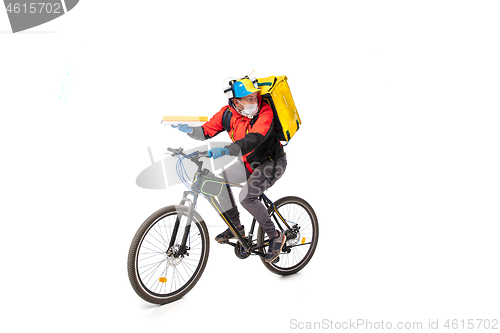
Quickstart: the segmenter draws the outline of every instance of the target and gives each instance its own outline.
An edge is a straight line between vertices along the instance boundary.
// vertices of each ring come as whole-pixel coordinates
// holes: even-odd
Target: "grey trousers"
[[[263,203],[259,200],[260,195],[275,183],[282,176],[286,169],[287,164],[286,155],[277,159],[275,168],[274,179],[271,180],[274,166],[274,161],[267,161],[259,166],[250,174],[243,162],[238,161],[225,170],[221,174],[227,181],[240,184],[246,182],[239,195],[239,200],[241,204],[251,215],[255,217],[263,230],[269,235],[273,236],[277,233],[273,222],[269,216],[266,208]],[[226,186],[223,190],[221,194],[218,198],[222,207],[233,222],[237,226],[241,225],[239,214],[230,186]]]

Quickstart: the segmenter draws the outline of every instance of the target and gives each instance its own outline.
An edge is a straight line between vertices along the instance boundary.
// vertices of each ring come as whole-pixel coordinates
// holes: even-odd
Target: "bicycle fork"
[[[178,205],[184,205],[186,202],[188,208],[186,225],[184,229],[184,232],[182,240],[178,250],[177,255],[184,255],[186,252],[186,244],[195,210],[195,205],[191,199],[187,198],[187,194],[192,194],[189,190],[183,193],[183,197]],[[169,249],[172,249],[175,244],[175,240],[176,240],[180,225],[180,219],[181,217],[178,213],[170,241],[169,245]],[[196,202],[198,196],[194,196],[195,202]]]

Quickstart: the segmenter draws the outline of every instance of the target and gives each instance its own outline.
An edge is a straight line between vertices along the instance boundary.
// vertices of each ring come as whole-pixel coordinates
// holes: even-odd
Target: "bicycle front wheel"
[[[266,267],[275,274],[284,275],[288,275],[296,273],[305,267],[311,259],[315,251],[317,245],[319,233],[319,228],[316,215],[312,207],[304,200],[297,197],[290,196],[279,199],[275,202],[273,207],[269,207],[268,211],[273,221],[278,223],[278,228],[287,235],[287,241],[282,251],[277,260],[271,263],[265,262],[264,257],[260,257]],[[266,234],[259,226],[257,236],[257,242],[259,246],[266,244],[268,241]],[[282,217],[286,222],[281,221]]]
[[[145,301],[156,304],[166,304],[179,299],[192,289],[202,275],[207,262],[209,251],[209,239],[207,227],[201,217],[195,212],[190,228],[186,244],[186,250],[183,254],[179,252],[187,220],[187,207],[175,205],[162,208],[151,215],[141,226],[134,237],[128,255],[128,272],[130,283],[137,294]],[[177,230],[173,246],[170,246],[171,240],[174,230]]]

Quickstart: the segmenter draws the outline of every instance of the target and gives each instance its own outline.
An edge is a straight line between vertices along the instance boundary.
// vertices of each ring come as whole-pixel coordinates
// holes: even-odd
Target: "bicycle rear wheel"
[[[186,244],[186,252],[178,253],[187,221],[187,207],[175,205],[162,208],[151,215],[141,226],[134,237],[129,250],[128,259],[128,272],[130,283],[137,294],[145,301],[156,304],[165,304],[179,299],[192,289],[202,275],[207,262],[209,251],[209,239],[207,227],[201,217],[196,213],[194,214]],[[178,230],[173,247],[169,246],[173,231],[176,223],[178,223]]]
[[[316,215],[312,207],[304,200],[297,197],[289,196],[277,200],[274,204],[275,207],[269,207],[268,212],[274,222],[279,224],[278,228],[284,232],[287,236],[287,241],[278,259],[272,263],[265,262],[264,257],[261,257],[262,262],[271,272],[281,275],[288,275],[296,273],[305,267],[311,259],[315,251],[317,245],[319,233],[319,228]],[[260,246],[268,243],[268,238],[264,231],[259,226],[257,236],[257,244]],[[279,214],[286,221],[286,225],[279,216]]]

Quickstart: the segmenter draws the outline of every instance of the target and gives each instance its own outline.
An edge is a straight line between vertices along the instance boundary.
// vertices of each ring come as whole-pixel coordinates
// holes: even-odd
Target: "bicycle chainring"
[[[234,251],[236,256],[240,259],[246,259],[250,254],[246,252],[245,251],[241,244],[237,243],[234,247]]]

